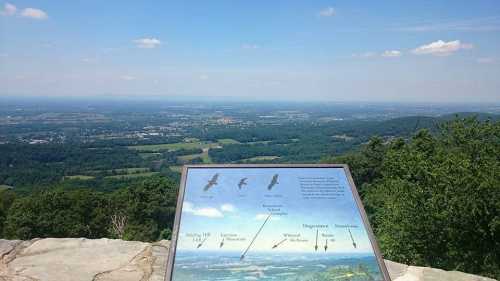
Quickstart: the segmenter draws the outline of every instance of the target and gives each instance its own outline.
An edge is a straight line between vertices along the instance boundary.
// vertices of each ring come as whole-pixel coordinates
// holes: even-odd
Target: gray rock
[[[6,240],[0,239],[0,257],[2,257],[10,253],[16,246],[17,245],[23,241],[17,240]]]
[[[393,262],[385,259],[385,263],[387,267],[392,280],[395,281],[494,281],[494,279],[487,278],[455,271],[446,271],[438,269],[423,267],[410,266]]]
[[[29,241],[18,241],[0,240],[0,281],[137,281],[163,281],[168,255],[170,241],[161,241],[154,243],[105,239],[92,240],[82,238],[78,239],[37,239]],[[454,271],[449,272],[433,268],[417,267],[386,261],[389,272],[393,281],[493,281],[493,279],[486,278]]]

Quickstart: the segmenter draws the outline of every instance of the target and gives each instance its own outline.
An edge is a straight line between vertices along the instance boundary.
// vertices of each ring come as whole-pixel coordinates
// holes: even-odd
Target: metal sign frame
[[[382,276],[385,281],[391,281],[387,268],[385,264],[379,247],[370,224],[365,210],[358,192],[349,169],[348,165],[344,164],[201,164],[199,165],[184,165],[183,167],[178,196],[177,205],[171,240],[165,277],[164,281],[171,281],[175,261],[175,257],[183,206],[187,178],[189,169],[216,169],[225,168],[229,169],[234,168],[249,168],[247,169],[258,168],[262,169],[269,168],[342,168],[345,173],[355,201],[372,247]]]

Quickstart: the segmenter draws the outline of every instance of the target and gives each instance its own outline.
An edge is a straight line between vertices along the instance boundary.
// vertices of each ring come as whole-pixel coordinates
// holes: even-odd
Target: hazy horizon
[[[110,98],[131,97],[139,99],[163,98],[170,99],[219,99],[261,101],[369,102],[424,103],[500,103],[500,3],[494,0],[417,3],[412,2],[312,1],[235,2],[231,1],[205,2],[177,2],[87,1],[80,3],[69,2],[11,0],[0,3],[0,96],[79,97]]]
[[[396,105],[419,106],[462,106],[466,107],[471,106],[500,107],[500,100],[491,102],[487,101],[467,102],[459,101],[393,101],[379,100],[316,100],[284,99],[274,99],[270,98],[266,99],[245,97],[203,96],[163,96],[159,95],[155,96],[138,96],[130,95],[126,96],[114,95],[77,95],[73,96],[51,95],[46,96],[36,95],[0,95],[0,100],[14,102],[26,102],[41,101],[50,102],[54,101],[71,103],[72,102],[95,102],[98,104],[102,102],[121,102],[125,103],[130,102],[137,102],[150,103],[154,102],[171,103],[214,103],[221,104],[230,103],[250,104],[254,103],[259,104],[280,104],[313,105],[346,105],[350,106],[381,105]]]

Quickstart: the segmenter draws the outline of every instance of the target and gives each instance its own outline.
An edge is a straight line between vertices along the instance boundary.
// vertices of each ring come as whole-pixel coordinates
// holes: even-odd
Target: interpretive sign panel
[[[201,165],[184,167],[182,178],[166,280],[172,281],[259,280],[300,281],[304,280],[390,280],[347,166],[343,165]]]

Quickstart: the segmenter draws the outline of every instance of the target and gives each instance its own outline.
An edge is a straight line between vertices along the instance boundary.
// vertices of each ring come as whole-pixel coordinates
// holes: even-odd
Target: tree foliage
[[[6,197],[2,194],[0,205],[0,227],[2,223],[1,218],[5,217],[3,235],[11,239],[27,239],[49,237],[83,237],[92,238],[111,237],[129,240],[154,241],[160,238],[167,239],[172,226],[175,210],[177,189],[174,183],[161,177],[153,177],[136,185],[110,193],[103,193],[85,189],[72,190],[57,188],[40,191],[24,197],[17,198],[4,214],[4,202]],[[123,232],[117,233],[115,225],[117,218],[124,221]]]
[[[377,237],[386,258],[409,264],[442,268],[486,275],[499,278],[500,272],[500,122],[481,122],[475,119],[466,119],[447,123],[441,126],[440,133],[434,135],[424,129],[405,142],[399,139],[383,145],[378,139],[372,140],[361,152],[338,160],[347,160],[353,171],[356,182],[361,188],[365,204]]]
[[[122,238],[128,240],[135,240],[148,241],[157,240],[163,238],[171,238],[160,235],[167,229],[172,229],[175,214],[177,194],[177,189],[174,183],[164,178],[157,177],[144,181],[142,185],[119,190],[111,195],[112,215],[124,216],[127,222],[124,228],[124,233]]]

